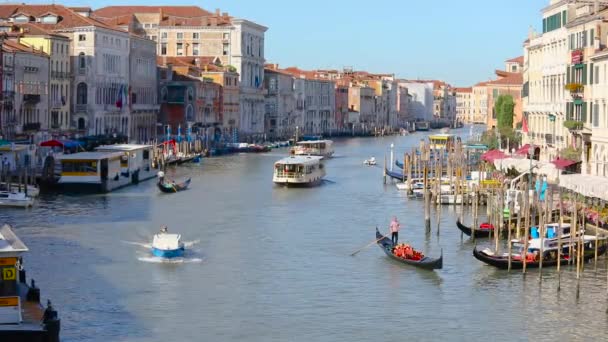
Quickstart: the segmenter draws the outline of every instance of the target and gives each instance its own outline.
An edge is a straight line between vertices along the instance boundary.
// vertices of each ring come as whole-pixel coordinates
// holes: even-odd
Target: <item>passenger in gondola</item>
[[[159,232],[164,234],[168,232],[168,227],[166,225],[162,225],[160,230],[161,231]]]
[[[391,223],[390,221],[389,229],[391,233],[391,239],[393,243],[393,245],[397,245],[398,241],[398,235],[400,228],[401,227],[399,222],[396,217],[393,217]]]

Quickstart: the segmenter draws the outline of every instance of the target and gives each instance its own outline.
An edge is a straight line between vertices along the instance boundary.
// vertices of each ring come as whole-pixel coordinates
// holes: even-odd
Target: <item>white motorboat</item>
[[[38,197],[40,192],[39,188],[33,185],[28,184],[27,187],[27,196],[32,197]],[[18,190],[19,188],[19,184],[17,183],[10,183],[10,187],[11,191],[14,190]],[[4,190],[5,191],[9,190],[8,189],[7,183],[0,183],[0,191]]]
[[[172,258],[184,256],[183,255],[185,251],[185,246],[183,242],[181,242],[181,234],[168,234],[166,226],[163,226],[160,232],[154,235],[152,246],[152,255],[163,258]]]
[[[322,160],[324,158],[317,156],[291,156],[277,161],[274,165],[273,182],[276,184],[288,186],[313,186],[321,183],[326,173]]]
[[[364,165],[373,166],[377,165],[377,163],[375,157],[370,157],[372,158],[367,159],[364,161]]]
[[[32,197],[28,196],[23,192],[18,192],[14,190],[9,191],[0,191],[0,207],[18,207],[25,208],[32,207],[34,201]]]

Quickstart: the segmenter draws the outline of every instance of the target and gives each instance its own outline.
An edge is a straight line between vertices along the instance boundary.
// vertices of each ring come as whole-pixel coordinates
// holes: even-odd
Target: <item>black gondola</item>
[[[494,229],[488,229],[478,228],[480,229],[475,229],[475,233],[474,237],[477,238],[488,238]],[[458,219],[456,223],[457,227],[466,235],[468,236],[472,236],[472,228],[464,225]]]
[[[504,255],[497,256],[488,254],[484,251],[478,251],[476,245],[473,252],[475,258],[491,266],[501,269],[508,269],[508,256]],[[555,250],[550,251],[545,251],[545,258],[543,261],[543,267],[552,267],[557,265],[558,263]],[[511,269],[522,269],[524,263],[518,255],[512,255],[511,262]],[[595,257],[595,252],[594,248],[585,248],[584,255],[584,261],[587,262]],[[566,265],[570,262],[570,258],[568,254],[568,249],[564,248],[563,254],[561,256],[561,264]],[[526,262],[526,268],[539,268],[540,264],[538,260]],[[606,245],[605,241],[598,246],[598,257],[606,253]]]
[[[440,257],[436,259],[425,256],[420,260],[414,260],[406,259],[398,257],[393,254],[393,249],[394,245],[391,239],[387,237],[382,235],[376,227],[376,235],[377,243],[379,246],[385,253],[388,256],[392,259],[402,263],[418,267],[424,269],[430,270],[437,269],[441,269],[443,264],[443,256],[442,251]]]
[[[173,193],[185,190],[187,189],[191,181],[191,179],[190,178],[185,181],[181,183],[165,183],[164,178],[160,178],[158,183],[157,184],[158,187],[161,192],[166,193]]]

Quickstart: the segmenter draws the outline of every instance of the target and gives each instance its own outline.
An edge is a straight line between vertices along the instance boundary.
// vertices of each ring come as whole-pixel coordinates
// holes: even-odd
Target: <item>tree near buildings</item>
[[[500,95],[495,102],[494,110],[496,115],[497,123],[497,129],[500,135],[501,146],[505,147],[505,144],[509,143],[508,150],[512,147],[517,147],[519,143],[520,137],[513,128],[514,118],[514,112],[515,104],[512,95]]]

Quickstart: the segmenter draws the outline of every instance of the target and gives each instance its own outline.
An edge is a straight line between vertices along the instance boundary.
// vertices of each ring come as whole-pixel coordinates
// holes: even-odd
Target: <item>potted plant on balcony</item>
[[[565,127],[571,131],[577,130],[581,130],[583,127],[583,122],[581,121],[571,120],[567,120],[565,121],[564,122],[564,127]]]
[[[584,87],[582,84],[578,83],[569,83],[565,85],[565,89],[570,92],[573,97],[577,97],[578,95],[579,94],[583,92],[584,88]]]

